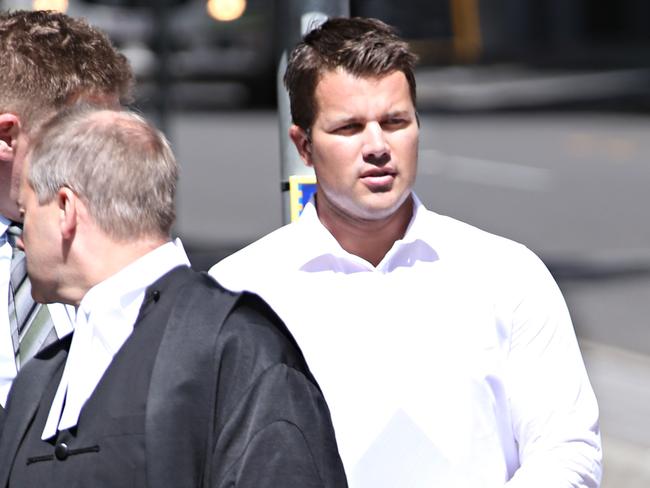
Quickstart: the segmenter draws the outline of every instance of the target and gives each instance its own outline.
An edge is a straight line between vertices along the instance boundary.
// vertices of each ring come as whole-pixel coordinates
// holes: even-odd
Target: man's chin
[[[32,297],[35,302],[40,304],[44,304],[53,303],[53,301],[52,300],[48,300],[40,296],[33,294],[32,293]]]
[[[13,222],[17,222],[21,223],[23,219],[17,206],[12,202],[9,204],[1,204],[4,202],[0,202],[0,214]]]
[[[398,212],[405,204],[408,199],[408,194],[405,196],[401,196],[400,198],[390,197],[387,195],[383,195],[384,198],[379,198],[374,201],[370,201],[361,209],[359,213],[362,214],[365,220],[374,221],[388,219]]]
[[[32,287],[31,294],[34,301],[41,304],[55,303],[57,301],[47,294],[41,292],[38,286],[32,280]]]

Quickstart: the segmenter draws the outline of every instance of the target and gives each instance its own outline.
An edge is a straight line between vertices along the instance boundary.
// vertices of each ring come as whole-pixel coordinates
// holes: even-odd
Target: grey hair
[[[146,236],[169,236],[175,217],[174,201],[178,172],[176,161],[166,137],[140,116],[130,111],[110,110],[83,105],[76,105],[57,114],[42,127],[35,139],[30,153],[27,180],[41,204],[50,202],[61,188],[67,187],[76,193],[87,206],[90,214],[101,229],[116,240],[130,240]]]

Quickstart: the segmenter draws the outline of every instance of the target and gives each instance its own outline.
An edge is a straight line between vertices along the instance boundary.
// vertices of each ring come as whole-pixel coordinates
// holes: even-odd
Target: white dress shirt
[[[146,288],[175,267],[182,266],[189,266],[189,261],[179,239],[174,242],[169,242],[148,253],[110,277],[91,288],[84,296],[77,310],[75,328],[68,356],[60,383],[52,403],[42,436],[43,440],[51,438],[60,430],[71,428],[77,424],[82,407],[90,397],[116,354],[131,334],[145,296]]]
[[[597,404],[584,367],[566,305],[557,286],[542,262],[524,246],[429,211],[415,198],[414,215],[403,239],[397,241],[377,267],[357,256],[347,253],[321,224],[312,201],[308,204],[299,220],[272,233],[214,266],[209,272],[224,286],[237,291],[246,289],[260,294],[288,324],[324,394],[330,409],[340,451],[351,488],[426,487],[597,487],[601,476]]]

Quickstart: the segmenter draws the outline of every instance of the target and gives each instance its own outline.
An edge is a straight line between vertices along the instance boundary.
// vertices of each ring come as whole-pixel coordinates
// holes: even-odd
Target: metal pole
[[[289,180],[291,176],[306,175],[313,175],[313,170],[304,165],[288,135],[288,131],[291,124],[290,108],[288,95],[282,81],[286,66],[288,54],[301,39],[304,34],[330,17],[349,16],[350,12],[350,0],[276,0],[276,35],[279,40],[279,45],[281,54],[277,74],[277,89],[280,138],[281,182],[283,209],[283,222],[289,223],[291,215],[291,209],[289,195]]]
[[[156,83],[155,94],[155,111],[158,128],[163,132],[168,134],[168,119],[170,104],[170,97],[171,79],[169,71],[170,37],[170,4],[173,3],[169,0],[155,0],[150,5],[151,13],[155,30],[154,35],[154,39],[155,51],[157,55],[157,64],[155,76]]]

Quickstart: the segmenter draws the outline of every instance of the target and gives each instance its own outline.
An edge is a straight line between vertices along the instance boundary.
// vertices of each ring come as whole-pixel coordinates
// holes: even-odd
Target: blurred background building
[[[439,80],[457,85],[457,92],[441,91],[437,96],[423,97],[427,109],[506,108],[564,104],[607,103],[612,99],[629,101],[631,96],[647,110],[649,103],[647,70],[650,66],[650,2],[643,0],[419,0],[350,0],[350,15],[378,17],[397,27],[421,57],[421,70],[444,68]],[[66,10],[70,15],[85,17],[107,32],[130,59],[140,82],[138,86],[138,105],[147,108],[156,101],[155,86],[163,70],[169,77],[165,95],[171,108],[184,110],[271,107],[275,104],[275,73],[280,47],[278,43],[286,15],[276,7],[284,2],[265,0],[0,0],[1,8],[34,8]],[[484,100],[473,98],[457,100],[467,79],[480,82],[477,72],[491,80],[526,76],[525,69],[541,70],[547,74],[590,74],[605,70],[620,71],[608,77],[584,77],[579,90],[567,80],[556,82],[554,96],[541,97],[532,83],[530,90]],[[478,67],[482,70],[462,70],[457,67]]]
[[[634,0],[350,0],[350,15],[374,16],[398,27],[422,60],[416,74],[421,125],[420,163],[416,191],[427,207],[519,241],[538,252],[555,275],[569,303],[585,359],[600,404],[605,458],[604,488],[646,488],[650,480],[650,174],[650,1]],[[287,1],[275,0],[0,0],[0,8],[45,8],[66,10],[70,15],[83,17],[107,32],[131,60],[138,79],[135,107],[155,119],[167,132],[182,165],[177,228],[197,268],[207,269],[212,263],[283,224],[280,184],[280,138],[276,108],[276,79],[283,31],[297,27],[288,25]]]

